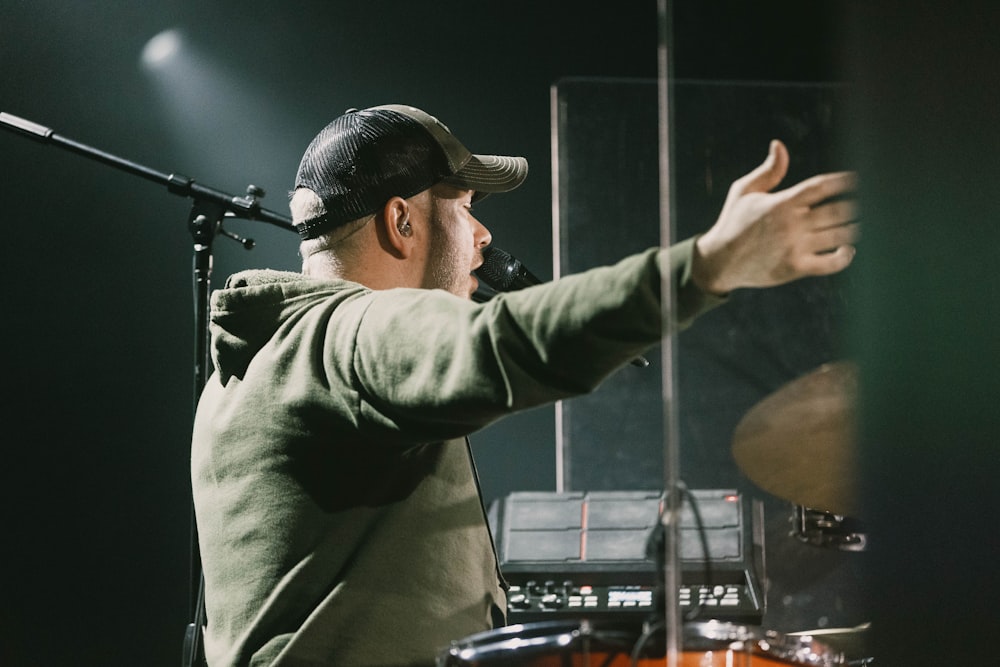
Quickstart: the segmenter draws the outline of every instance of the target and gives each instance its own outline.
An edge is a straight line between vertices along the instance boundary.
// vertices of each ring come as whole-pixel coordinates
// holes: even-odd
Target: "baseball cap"
[[[475,191],[473,201],[479,200],[490,193],[507,192],[519,186],[527,176],[528,164],[524,157],[473,154],[436,118],[413,106],[390,104],[359,110],[349,110],[326,126],[309,144],[300,162],[295,181],[295,189],[308,188],[319,196],[325,208],[324,214],[302,221],[294,221],[301,239],[311,239],[328,232],[347,222],[374,212],[393,196],[408,198],[440,182]]]

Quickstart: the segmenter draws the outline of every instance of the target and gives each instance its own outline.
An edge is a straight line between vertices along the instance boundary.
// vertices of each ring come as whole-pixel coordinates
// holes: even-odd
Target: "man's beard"
[[[453,237],[448,232],[448,223],[444,222],[439,215],[436,200],[432,198],[431,216],[432,244],[429,269],[430,287],[443,289],[463,297],[469,297],[471,265],[467,262],[454,241]]]

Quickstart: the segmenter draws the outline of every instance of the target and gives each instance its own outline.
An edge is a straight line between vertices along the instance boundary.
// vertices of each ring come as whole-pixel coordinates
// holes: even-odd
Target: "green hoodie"
[[[608,374],[661,341],[660,270],[669,261],[677,291],[675,323],[685,327],[696,315],[720,302],[698,291],[689,276],[693,239],[665,251],[652,249],[618,263],[477,303],[437,290],[397,289],[374,291],[343,280],[319,280],[277,271],[249,271],[234,275],[212,297],[211,326],[214,371],[202,393],[194,425],[192,456],[193,492],[206,592],[205,654],[211,667],[280,665],[290,667],[432,664],[450,642],[493,627],[507,606],[465,436],[510,413],[592,391]]]

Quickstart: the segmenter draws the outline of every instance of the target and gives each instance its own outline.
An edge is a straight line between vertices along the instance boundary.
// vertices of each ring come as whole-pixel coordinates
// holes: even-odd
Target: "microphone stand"
[[[208,377],[211,364],[208,341],[209,301],[211,281],[213,241],[220,234],[238,242],[248,250],[253,248],[254,240],[240,237],[222,228],[223,219],[227,217],[261,221],[295,232],[290,218],[261,207],[260,200],[266,193],[255,185],[248,185],[244,196],[235,196],[197,183],[194,179],[176,173],[166,174],[61,136],[49,128],[4,112],[0,112],[0,126],[40,142],[59,147],[163,185],[172,194],[191,198],[193,202],[187,223],[193,242],[193,277],[195,300],[193,414]],[[191,552],[190,556],[192,621],[185,630],[182,664],[187,667],[193,666],[200,655],[201,628],[204,623],[204,589],[193,504],[191,510]]]

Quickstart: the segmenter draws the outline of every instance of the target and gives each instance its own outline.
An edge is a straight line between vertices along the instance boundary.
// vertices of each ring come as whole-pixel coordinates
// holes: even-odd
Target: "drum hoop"
[[[518,624],[481,632],[453,642],[447,653],[453,657],[468,661],[476,659],[486,662],[525,651],[548,647],[553,648],[568,647],[582,641],[593,641],[625,651],[638,640],[641,634],[638,624],[613,621],[596,621],[584,618],[578,618]],[[843,655],[833,651],[827,645],[810,635],[789,635],[755,626],[719,621],[686,622],[683,628],[682,649],[684,653],[714,650],[722,648],[765,656],[803,667],[834,667],[845,664]]]
[[[842,654],[832,650],[830,646],[810,635],[791,635],[772,630],[765,630],[758,626],[742,625],[717,621],[707,621],[698,623],[687,623],[684,628],[683,651],[717,649],[719,643],[727,643],[731,649],[764,655],[796,665],[815,667],[833,667],[846,663]]]

